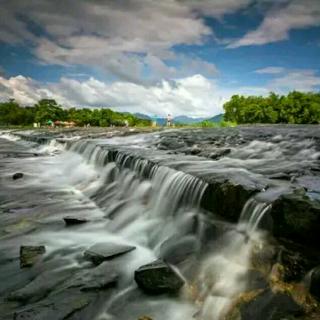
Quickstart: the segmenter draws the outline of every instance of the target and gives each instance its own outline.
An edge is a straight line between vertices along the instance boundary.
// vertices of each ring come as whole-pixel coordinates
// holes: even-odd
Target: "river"
[[[304,229],[291,231],[288,220],[277,222],[275,218],[279,198],[303,193],[306,209],[319,203],[320,195],[320,131],[318,126],[260,127],[172,130],[123,136],[85,133],[74,131],[61,133],[29,131],[2,131],[0,138],[0,191],[0,238],[0,309],[3,319],[86,319],[109,320],[167,319],[174,320],[197,319],[201,320],[250,319],[251,307],[234,310],[243,293],[269,292],[279,245],[279,234],[288,241],[294,240],[304,246],[311,244],[314,236],[305,233],[318,231],[319,216]],[[134,273],[141,267],[160,260],[183,284],[179,291],[172,293],[151,294],[138,287]],[[97,244],[116,250],[132,248],[125,253],[113,256],[98,266],[86,257],[86,252]],[[32,267],[21,268],[21,246],[45,246],[45,252]],[[262,252],[272,252],[272,257],[258,267],[254,260]],[[65,217],[83,219],[83,223],[66,226]],[[294,314],[301,307],[297,303],[296,308],[283,308],[284,316]],[[257,311],[254,319],[276,319],[266,312],[264,317]],[[295,282],[303,283],[308,270]],[[22,177],[13,180],[14,173],[23,173]],[[270,309],[282,310],[272,302]]]

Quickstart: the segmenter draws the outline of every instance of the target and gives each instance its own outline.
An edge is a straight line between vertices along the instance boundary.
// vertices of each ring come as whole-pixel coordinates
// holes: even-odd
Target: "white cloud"
[[[217,73],[216,65],[196,58],[187,60],[173,54],[172,47],[179,45],[201,45],[208,35],[214,39],[214,31],[207,26],[201,15],[211,16],[219,18],[226,14],[234,12],[247,6],[252,0],[169,0],[155,1],[145,0],[103,1],[68,0],[61,5],[57,5],[56,1],[46,0],[38,0],[28,1],[12,0],[1,3],[0,20],[0,41],[12,44],[18,44],[27,43],[36,57],[46,64],[73,65],[83,65],[97,68],[122,80],[138,83],[145,81],[153,82],[168,78],[185,77],[197,73],[207,76],[212,76]],[[37,30],[37,35],[29,30],[31,22],[33,30]],[[176,63],[178,67],[172,67]],[[144,78],[148,73],[148,79]]]
[[[255,71],[255,73],[260,74],[271,74],[271,75],[283,73],[285,70],[285,68],[281,67],[267,67],[265,68],[259,69]]]
[[[292,0],[287,2],[285,6],[283,6],[283,1],[279,2],[281,6],[279,8],[276,1],[275,4],[271,10],[267,13],[259,27],[255,30],[249,32],[239,39],[231,42],[227,48],[237,48],[242,46],[257,45],[263,45],[269,43],[285,40],[289,38],[289,32],[294,29],[301,29],[320,25],[320,4],[319,0]]]
[[[271,81],[267,86],[272,90],[280,91],[280,90],[285,92],[293,90],[308,91],[313,91],[320,87],[320,76],[313,70],[291,70],[286,74],[276,78]]]
[[[197,14],[195,14],[188,3],[182,3],[176,0],[153,1],[145,0],[111,1],[94,1],[74,0],[66,1],[60,6],[55,1],[45,0],[21,1],[13,0],[2,3],[2,9],[0,13],[0,41],[15,44],[27,42],[37,58],[48,64],[72,65],[79,64],[97,68],[126,81],[141,82],[146,69],[150,75],[150,80],[158,80],[162,77],[168,77],[172,76],[171,68],[166,67],[166,60],[176,58],[171,49],[174,46],[182,44],[189,45],[197,45],[203,42],[204,37],[212,35],[212,31]],[[46,32],[40,32],[36,37],[29,29],[29,21]],[[158,74],[160,64],[163,67]],[[207,69],[200,71],[205,73]],[[150,57],[155,57],[151,61]]]
[[[151,114],[165,115],[171,113],[175,115],[182,114],[198,117],[201,116],[208,116],[222,112],[222,98],[219,89],[214,82],[200,75],[193,75],[195,76],[169,81],[164,80],[155,85],[147,87],[142,85],[128,82],[114,82],[110,84],[91,78],[85,81],[63,78],[57,83],[42,85],[32,79],[21,76],[13,77],[7,79],[0,77],[0,86],[6,87],[6,90],[1,90],[0,99],[5,100],[12,98],[24,104],[32,104],[42,98],[54,98],[60,103],[66,106],[100,106],[104,107],[108,106],[119,111],[140,112]]]
[[[7,79],[0,76],[0,100],[6,100],[13,98],[23,104],[32,104],[42,98],[53,98],[65,106],[110,107],[115,110],[146,113],[152,115],[156,114],[164,116],[169,113],[176,115],[182,114],[195,117],[211,116],[222,112],[222,106],[233,94],[250,95],[266,95],[271,91],[282,94],[292,90],[311,91],[320,87],[320,78],[314,70],[290,70],[285,73],[275,74],[275,78],[268,82],[265,87],[247,87],[243,86],[227,89],[221,87],[215,80],[209,79],[199,74],[170,81],[164,80],[150,86],[124,81],[118,81],[111,83],[102,82],[94,78],[86,80],[63,78],[57,83],[42,84],[30,78],[19,76]]]
[[[41,88],[37,82],[30,78],[19,75],[19,76],[9,78],[9,79],[0,76],[0,100],[4,101],[12,98],[19,102],[20,102],[26,105],[34,103],[40,99],[46,97],[44,90]]]

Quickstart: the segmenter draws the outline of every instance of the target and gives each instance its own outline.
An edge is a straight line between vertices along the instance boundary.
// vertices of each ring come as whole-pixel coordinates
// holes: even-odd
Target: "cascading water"
[[[217,249],[202,262],[199,272],[195,280],[198,292],[196,300],[197,304],[201,305],[200,310],[196,313],[196,317],[202,320],[220,320],[225,314],[233,301],[238,295],[246,290],[246,274],[249,268],[252,245],[262,240],[257,229],[263,217],[270,208],[268,204],[256,201],[252,198],[246,204],[241,214],[237,228],[233,228],[216,240]],[[143,159],[135,159],[124,153],[117,153],[114,169],[119,174],[116,164],[128,174],[125,168],[129,168],[141,176],[147,176],[150,180],[150,185],[143,185],[142,199],[150,198],[148,217],[149,221],[156,218],[159,228],[158,235],[152,237],[155,248],[156,256],[160,254],[159,250],[164,242],[171,237],[177,236],[183,225],[187,227],[180,237],[191,231],[189,218],[195,216],[199,211],[188,216],[182,208],[199,208],[200,201],[206,186],[204,182],[186,174],[163,167],[154,166],[150,167],[150,163]],[[81,141],[70,149],[84,154],[87,159],[92,159],[90,154],[99,154],[92,145],[86,148],[82,147],[89,143]],[[141,220],[141,212],[137,212],[135,219],[131,218],[132,222]],[[119,178],[127,187],[132,177],[127,179]],[[199,234],[194,237],[194,242],[198,241]],[[138,226],[130,226],[134,231]],[[116,215],[112,209],[109,214]],[[109,156],[105,152],[104,157]],[[110,184],[106,180],[106,185]],[[129,215],[125,211],[125,216]],[[151,196],[146,194],[150,192]],[[121,222],[123,220],[118,216]]]
[[[31,243],[43,243],[47,246],[48,264],[54,264],[63,259],[64,263],[62,270],[77,270],[85,265],[79,261],[79,254],[93,244],[103,242],[134,245],[137,249],[111,262],[110,266],[116,269],[120,276],[118,287],[93,310],[88,311],[81,319],[136,319],[145,314],[155,319],[185,320],[183,319],[218,320],[222,319],[238,295],[247,289],[247,273],[250,267],[250,256],[253,245],[263,240],[258,229],[259,223],[270,208],[268,204],[260,203],[253,199],[249,200],[243,210],[237,227],[224,223],[225,230],[216,238],[208,253],[202,250],[203,229],[201,225],[203,213],[200,207],[201,199],[207,187],[207,183],[196,177],[140,157],[124,149],[116,150],[107,146],[105,141],[95,140],[67,141],[66,150],[56,155],[52,148],[62,149],[56,141],[51,143],[46,150],[42,145],[39,150],[55,156],[40,158],[35,169],[35,159],[25,159],[24,168],[30,178],[23,182],[23,188],[33,190],[39,195],[38,202],[46,201],[46,208],[51,215],[45,218],[49,221],[54,221],[69,212],[88,217],[92,222],[77,229],[63,229],[45,230],[29,235],[23,235],[23,241]],[[137,291],[133,276],[135,269],[160,258],[170,262],[186,281],[184,292],[180,297],[169,297],[161,296],[156,298],[143,296]],[[59,268],[52,267],[49,272],[61,272],[61,266],[58,262]],[[22,192],[20,202],[31,200]],[[33,210],[40,215],[43,206]],[[10,248],[13,244],[9,241],[6,247]],[[17,161],[13,166],[20,166]]]
[[[199,297],[203,302],[202,308],[199,314],[199,319],[204,320],[215,320],[224,319],[234,301],[243,293],[248,289],[248,272],[251,262],[251,255],[253,247],[262,244],[264,240],[258,228],[261,221],[270,208],[269,204],[257,201],[253,198],[248,200],[243,209],[237,226],[224,233],[215,243],[216,250],[205,259],[202,263],[196,282],[199,292]]]

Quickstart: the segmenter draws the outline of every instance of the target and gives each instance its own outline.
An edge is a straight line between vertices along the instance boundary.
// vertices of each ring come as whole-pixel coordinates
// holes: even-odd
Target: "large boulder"
[[[40,258],[45,252],[45,246],[41,246],[43,245],[39,246],[21,246],[20,249],[20,266],[21,268],[30,267],[34,265]]]
[[[147,293],[152,294],[177,293],[181,288],[184,284],[184,281],[181,277],[171,266],[164,262],[159,260],[152,263],[142,266],[137,270],[135,272],[135,280],[140,288]]]
[[[271,212],[270,211],[273,221],[273,232],[276,237],[287,238],[302,244],[309,245],[314,247],[318,245],[318,239],[320,231],[320,203],[318,200],[310,198],[304,189],[297,189],[291,193],[283,195],[273,202]]]
[[[133,246],[118,244],[109,242],[107,243],[98,243],[94,245],[88,249],[84,252],[84,257],[89,260],[90,260],[95,264],[97,265],[103,262],[132,251],[136,249],[137,248]]]
[[[233,170],[231,173],[226,170],[219,172],[213,172],[202,177],[208,184],[208,186],[201,200],[201,206],[205,209],[226,219],[232,221],[238,221],[241,212],[248,199],[257,193],[267,188],[267,183],[262,179],[254,176],[242,170]]]

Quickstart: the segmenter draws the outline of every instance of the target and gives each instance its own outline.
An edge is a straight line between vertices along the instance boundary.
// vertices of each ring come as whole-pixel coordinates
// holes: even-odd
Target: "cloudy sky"
[[[315,91],[320,90],[320,0],[103,0],[84,1],[80,0],[0,0],[0,100],[13,98],[24,104],[32,104],[40,98],[54,98],[64,106],[109,106],[119,111],[142,112],[151,115],[164,115],[170,112],[174,115],[209,116],[220,113],[224,102],[233,94],[266,94],[270,91],[285,93],[291,90]]]

